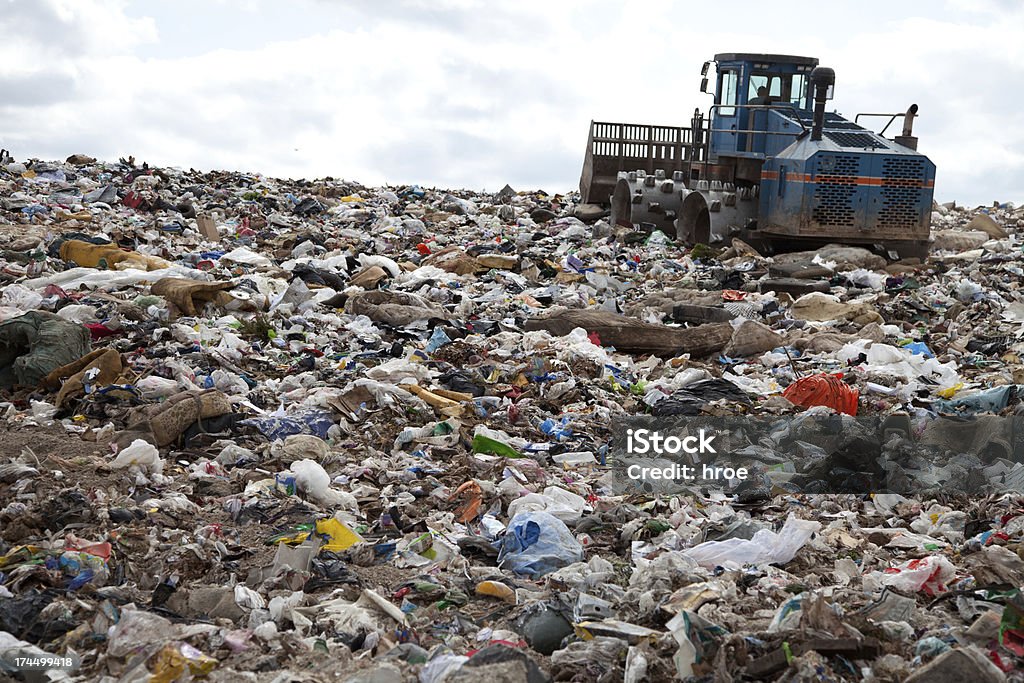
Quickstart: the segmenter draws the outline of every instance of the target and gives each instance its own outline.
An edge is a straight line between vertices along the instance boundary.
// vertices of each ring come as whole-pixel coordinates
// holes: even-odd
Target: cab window
[[[808,76],[802,73],[794,74],[775,74],[755,73],[750,77],[748,89],[748,104],[790,104],[799,109],[805,109],[807,104],[807,90]],[[767,102],[761,100],[761,88],[766,88],[766,94]]]
[[[722,105],[719,109],[720,116],[731,116],[735,115],[735,105],[737,104],[738,86],[738,72],[734,70],[722,70],[719,74],[718,93],[717,104]]]
[[[747,103],[755,105],[765,105],[780,101],[783,96],[783,84],[790,77],[773,74],[753,74],[749,80]]]
[[[788,100],[794,106],[799,109],[806,109],[807,105],[807,74],[793,74],[792,81],[790,90]]]

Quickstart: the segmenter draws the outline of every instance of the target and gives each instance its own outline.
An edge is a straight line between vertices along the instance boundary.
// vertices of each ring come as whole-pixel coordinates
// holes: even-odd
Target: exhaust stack
[[[913,125],[913,121],[918,111],[918,104],[912,104],[905,114],[902,135],[893,138],[895,142],[910,149],[917,150],[918,138],[912,135]]]
[[[826,101],[831,98],[831,91],[835,82],[835,73],[832,68],[817,66],[811,72],[810,79],[814,94],[814,108],[811,141],[821,141],[824,122]]]

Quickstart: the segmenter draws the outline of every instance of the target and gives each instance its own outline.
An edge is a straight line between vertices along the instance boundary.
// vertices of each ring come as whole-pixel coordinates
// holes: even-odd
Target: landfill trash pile
[[[503,189],[495,194],[404,187],[370,188],[338,179],[282,180],[247,173],[180,171],[75,155],[58,164],[5,158],[0,168],[0,373],[3,443],[0,464],[0,671],[19,680],[209,681],[548,681],[744,680],[997,681],[1020,675],[1024,657],[1024,467],[1015,458],[1017,434],[980,427],[970,438],[992,448],[924,483],[920,469],[900,468],[902,487],[831,493],[788,477],[815,459],[821,479],[859,475],[858,462],[825,460],[813,445],[762,440],[754,457],[775,467],[752,489],[669,493],[619,489],[609,484],[611,425],[624,418],[678,416],[789,419],[810,415],[906,420],[907,431],[941,413],[961,421],[1020,414],[1024,371],[1024,208],[935,206],[931,257],[893,263],[863,248],[835,245],[798,253],[763,255],[742,242],[685,249],[662,233],[616,226],[574,197]],[[981,468],[988,477],[969,493],[959,485]]]

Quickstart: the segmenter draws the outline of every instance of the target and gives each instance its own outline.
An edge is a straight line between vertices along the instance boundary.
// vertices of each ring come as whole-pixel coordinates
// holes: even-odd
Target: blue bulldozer
[[[592,122],[580,185],[582,202],[609,206],[612,223],[660,230],[688,244],[717,244],[737,236],[769,252],[812,247],[828,243],[863,245],[895,259],[926,255],[936,166],[917,150],[917,139],[912,133],[917,104],[898,114],[858,114],[852,121],[826,109],[835,85],[835,71],[819,65],[816,58],[768,54],[727,53],[715,55],[714,100],[706,114],[696,109],[689,127]],[[883,129],[878,133],[859,124],[864,117],[888,117]],[[700,91],[708,93],[710,60],[703,65]],[[897,120],[902,127],[900,136],[883,137]]]

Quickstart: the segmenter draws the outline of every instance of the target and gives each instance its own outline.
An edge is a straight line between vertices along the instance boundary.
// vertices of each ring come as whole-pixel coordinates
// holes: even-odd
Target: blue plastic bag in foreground
[[[241,425],[254,427],[271,440],[281,440],[289,436],[297,434],[310,434],[327,440],[329,428],[335,424],[330,413],[316,409],[309,410],[299,411],[287,416],[264,416],[251,418],[241,421]]]
[[[573,563],[583,561],[583,548],[563,522],[547,512],[534,511],[518,513],[510,522],[506,533],[502,539],[498,559],[501,569],[509,569],[518,574],[538,578]]]

